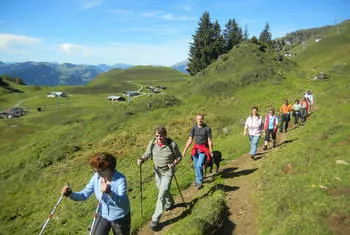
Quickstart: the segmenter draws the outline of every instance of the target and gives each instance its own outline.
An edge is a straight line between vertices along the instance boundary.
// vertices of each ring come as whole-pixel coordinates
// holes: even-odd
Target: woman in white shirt
[[[251,110],[251,114],[247,119],[245,123],[244,131],[243,135],[246,136],[247,134],[247,129],[248,131],[248,135],[250,143],[250,157],[255,160],[255,157],[259,141],[260,138],[263,131],[264,125],[262,118],[258,113],[258,107],[254,106]]]

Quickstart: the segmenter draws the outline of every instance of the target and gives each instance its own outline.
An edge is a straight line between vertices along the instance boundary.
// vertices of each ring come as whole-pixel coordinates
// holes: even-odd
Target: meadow
[[[314,110],[305,125],[287,133],[287,144],[270,153],[259,170],[260,185],[258,202],[259,208],[259,234],[342,234],[348,228],[344,222],[350,219],[349,154],[349,104],[350,52],[349,23],[342,25],[342,35],[333,34],[332,27],[326,38],[317,43],[310,39],[303,50],[298,49],[297,57],[276,61],[274,51],[261,52],[256,44],[245,43],[229,52],[198,75],[191,77],[167,68],[141,67],[125,70],[114,70],[99,76],[88,85],[79,87],[41,87],[17,86],[23,93],[1,93],[0,110],[19,103],[28,111],[27,115],[16,119],[0,120],[1,155],[0,160],[0,208],[0,234],[34,234],[39,232],[60,195],[60,190],[68,180],[75,191],[82,189],[91,177],[92,171],[88,165],[89,156],[98,151],[108,151],[118,157],[117,169],[127,176],[132,213],[132,230],[135,234],[140,226],[151,218],[157,196],[153,176],[152,164],[148,162],[143,167],[143,217],[140,221],[140,196],[139,167],[135,162],[143,154],[149,140],[153,138],[153,129],[161,124],[167,127],[169,137],[176,141],[182,151],[197,113],[204,113],[206,121],[213,131],[214,148],[220,150],[225,157],[223,164],[248,152],[249,146],[246,138],[242,136],[244,122],[250,113],[250,107],[257,105],[264,116],[269,106],[278,109],[286,97],[291,101],[301,99],[306,89],[311,89],[315,97]],[[194,196],[198,199],[191,212],[176,227],[168,229],[167,234],[204,234],[214,228],[209,221],[222,214],[225,193],[219,190],[208,195],[206,187]],[[76,202],[64,199],[46,229],[46,234],[87,234],[97,202],[94,197],[84,202]],[[168,88],[160,94],[146,94],[127,102],[110,104],[106,100],[107,95],[117,95],[126,90],[137,90],[140,86],[163,85]],[[185,156],[175,172],[182,190],[190,186],[194,179],[194,173],[189,162],[189,156]],[[70,95],[69,100],[47,99],[46,95],[50,90],[65,91]],[[321,71],[325,71],[331,76],[328,80],[314,81],[313,76]],[[212,184],[217,184],[223,181],[219,176]],[[194,228],[191,220],[200,221]],[[203,213],[201,221],[197,218],[199,213]],[[172,193],[177,194],[177,189],[173,186]],[[37,111],[37,107],[44,107],[43,111]],[[56,108],[59,101],[62,108]]]

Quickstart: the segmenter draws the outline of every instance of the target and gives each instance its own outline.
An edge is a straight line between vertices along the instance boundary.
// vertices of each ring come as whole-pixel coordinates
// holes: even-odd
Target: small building
[[[127,100],[123,97],[119,96],[109,96],[108,95],[107,100],[112,103],[116,102],[120,102],[125,101]]]
[[[321,40],[325,37],[321,36],[319,37],[315,37],[314,40],[316,42],[322,41]]]
[[[292,57],[293,56],[292,52],[285,52],[284,56],[287,57]]]
[[[67,97],[67,94],[63,92],[49,92],[47,95],[48,98],[61,97]]]
[[[0,112],[0,119],[10,118],[9,119],[16,117],[20,117],[24,115],[25,114],[25,110],[24,112],[23,108],[17,107],[13,107],[15,108],[11,108],[6,111],[4,111]]]
[[[154,93],[160,93],[161,91],[166,89],[166,86],[159,86],[159,85],[155,87],[151,86],[145,88]]]
[[[127,91],[123,92],[123,95],[126,96],[135,97],[133,96],[138,96],[141,94],[139,92],[135,91]]]

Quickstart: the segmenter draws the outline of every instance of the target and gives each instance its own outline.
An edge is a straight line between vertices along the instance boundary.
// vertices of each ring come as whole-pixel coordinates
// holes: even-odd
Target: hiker
[[[314,100],[312,92],[308,89],[305,93],[304,96],[305,97],[306,97],[309,103],[308,112],[309,113],[311,113],[311,109],[314,102]]]
[[[302,123],[306,121],[308,113],[309,103],[306,97],[303,97],[303,99],[300,104],[301,104],[301,121]]]
[[[204,114],[196,114],[196,123],[191,129],[189,138],[183,151],[183,156],[185,156],[190,146],[195,142],[191,150],[191,160],[193,162],[196,178],[194,185],[197,189],[201,189],[203,186],[203,164],[209,163],[211,159],[213,150],[212,133],[211,129],[208,125],[204,123]]]
[[[116,170],[116,158],[109,153],[103,152],[101,153],[97,153],[90,158],[89,163],[91,167],[95,172],[88,183],[82,191],[78,192],[72,192],[71,186],[64,186],[62,190],[62,194],[75,201],[87,200],[94,192],[97,200],[99,201],[98,212],[91,229],[93,234],[102,235],[107,235],[112,228],[113,234],[124,235],[130,235],[130,224],[131,220],[130,213],[130,205],[127,193],[127,185],[125,176]]]
[[[280,126],[279,131],[280,133],[285,132],[287,132],[288,126],[288,124],[290,120],[290,114],[292,110],[292,106],[289,104],[287,99],[285,99],[284,102],[280,108],[281,118]]]
[[[273,148],[277,147],[276,142],[276,134],[278,126],[278,118],[275,114],[275,109],[273,108],[271,108],[266,116],[264,126],[264,131],[265,137],[263,150],[267,150],[268,144],[268,143],[270,140],[270,136],[271,134],[273,144]]]
[[[251,108],[251,115],[246,119],[243,136],[244,135],[245,137],[247,134],[247,129],[248,131],[248,135],[250,143],[250,157],[255,160],[256,150],[257,152],[258,143],[262,133],[264,126],[263,127],[264,124],[261,117],[258,112],[258,107],[255,106]]]
[[[171,186],[171,182],[174,175],[175,167],[181,160],[182,156],[177,144],[169,138],[167,138],[167,132],[165,127],[159,127],[155,129],[155,138],[150,141],[146,150],[142,157],[138,159],[137,164],[142,165],[147,159],[151,158],[154,163],[154,168],[156,184],[159,190],[158,197],[155,209],[150,226],[151,230],[159,230],[159,222],[162,215],[164,209],[167,211],[172,209],[174,206],[174,201],[173,197],[170,192]]]
[[[295,103],[293,106],[293,110],[294,122],[294,126],[296,127],[298,126],[298,122],[299,118],[302,119],[301,114],[301,105],[299,100],[297,99],[296,98]]]

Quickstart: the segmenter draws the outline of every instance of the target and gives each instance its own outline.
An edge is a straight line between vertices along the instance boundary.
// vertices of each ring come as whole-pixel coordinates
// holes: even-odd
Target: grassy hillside
[[[348,165],[335,164],[337,160],[349,161],[349,111],[349,57],[341,53],[333,54],[334,47],[340,52],[348,50],[350,42],[346,33],[350,26],[345,25],[340,36],[331,32],[319,43],[308,42],[307,47],[293,59],[275,60],[276,55],[269,51],[262,52],[255,44],[244,44],[223,56],[201,73],[191,78],[168,68],[138,67],[127,70],[113,70],[98,77],[89,85],[80,87],[56,87],[70,94],[69,99],[46,99],[47,87],[23,87],[24,93],[1,95],[1,107],[12,106],[19,102],[30,111],[27,116],[11,120],[0,120],[1,155],[0,160],[0,189],[1,193],[0,234],[29,234],[38,233],[58,198],[62,187],[66,181],[70,182],[74,190],[80,190],[88,181],[92,173],[86,162],[93,152],[107,150],[118,157],[117,168],[127,177],[132,210],[132,230],[136,231],[141,224],[146,222],[152,215],[157,193],[153,180],[152,164],[148,162],[143,168],[144,217],[141,222],[139,215],[139,168],[135,161],[143,153],[155,127],[162,124],[168,128],[169,136],[183,148],[196,113],[203,112],[207,123],[212,127],[214,138],[214,148],[223,151],[226,161],[234,159],[249,150],[247,139],[242,137],[242,124],[250,112],[250,106],[258,105],[263,115],[271,105],[278,109],[285,97],[291,100],[301,98],[305,89],[311,89],[315,96],[315,109],[306,125],[289,132],[287,138],[290,142],[268,156],[261,171],[261,185],[259,201],[260,219],[260,234],[333,234],[336,218],[349,218],[350,214]],[[64,199],[47,228],[47,234],[87,233],[87,229],[91,224],[96,203],[95,197],[79,203]],[[125,90],[135,90],[148,85],[164,85],[168,88],[160,94],[146,93],[130,102],[111,104],[106,101],[106,95],[119,94]],[[189,187],[195,177],[187,157],[181,163],[176,173],[181,188]],[[224,193],[216,192],[211,198],[203,189],[196,196],[201,198],[192,211],[202,211],[209,202],[223,201]],[[330,73],[330,79],[325,81],[313,81],[311,75],[322,68]],[[189,230],[186,222],[194,218],[190,213],[171,233],[176,234]],[[204,226],[200,224],[195,233],[200,234]],[[335,63],[342,64],[341,69],[333,69]],[[36,107],[45,107],[44,111],[37,112]],[[219,183],[222,179],[218,178],[213,184]],[[174,195],[178,191],[173,187]]]

